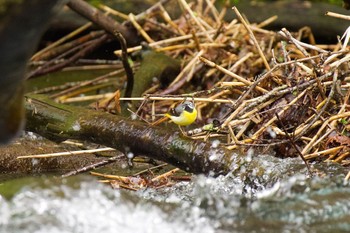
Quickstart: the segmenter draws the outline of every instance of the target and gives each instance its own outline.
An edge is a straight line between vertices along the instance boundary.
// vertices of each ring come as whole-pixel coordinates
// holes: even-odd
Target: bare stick
[[[68,59],[61,63],[48,67],[44,69],[38,69],[28,74],[26,78],[28,79],[31,78],[36,77],[43,74],[55,71],[57,71],[67,66],[82,57],[94,50],[101,45],[107,40],[109,36],[106,34],[104,35],[103,35],[99,38],[95,39],[87,46],[78,52]]]
[[[215,64],[215,63],[203,57],[199,57],[200,61],[202,61],[202,62],[210,67],[215,68],[220,71],[232,77],[247,85],[248,86],[252,85],[253,83],[242,77],[220,66]],[[260,91],[260,92],[264,93],[268,92],[267,90],[258,86],[256,86],[256,90]]]
[[[327,16],[343,19],[348,20],[350,20],[350,16],[337,13],[331,12],[329,12],[329,11],[324,14]]]
[[[146,32],[142,27],[137,21],[134,14],[130,13],[128,16],[130,21],[133,25],[139,32],[145,40],[149,43],[153,43],[154,41]]]
[[[17,159],[26,159],[31,158],[29,159],[36,158],[50,158],[62,156],[67,156],[84,154],[91,153],[101,152],[108,151],[115,151],[115,149],[111,148],[97,148],[99,149],[84,150],[74,151],[60,152],[56,153],[40,154],[34,155],[18,156]]]
[[[72,38],[80,33],[84,31],[92,25],[92,24],[93,23],[89,22],[85,24],[67,35],[60,39],[49,45],[32,56],[31,61],[37,60],[41,55],[45,53],[49,50],[59,45]]]
[[[95,169],[99,167],[104,166],[108,164],[113,163],[119,160],[124,157],[124,154],[119,154],[121,155],[118,155],[96,163],[83,167],[74,171],[72,171],[62,175],[61,177],[63,178],[67,177],[81,173]]]
[[[125,71],[127,78],[127,84],[125,92],[124,97],[131,97],[134,84],[134,75],[131,67],[130,66],[128,59],[127,48],[126,40],[125,39],[121,33],[116,31],[115,34],[115,35],[118,39],[121,46],[122,52],[122,61]]]
[[[105,15],[99,10],[88,3],[82,0],[70,0],[67,4],[71,9],[75,11],[79,14],[88,19],[102,28],[112,35],[114,35],[115,31],[118,31],[123,34],[123,35],[130,44],[135,44],[137,38],[133,31],[120,24],[109,16]]]
[[[312,177],[312,174],[311,169],[308,163],[299,149],[299,148],[295,143],[295,142],[288,132],[287,131],[278,114],[276,113],[275,115],[278,120],[282,126],[282,130],[283,130],[287,138],[290,142],[294,148],[297,152],[299,156],[303,161],[306,166],[307,169],[310,176]]]
[[[118,70],[114,71],[98,77],[92,80],[86,81],[83,82],[78,85],[75,85],[69,88],[57,93],[50,95],[51,98],[55,98],[59,97],[76,90],[82,87],[94,84],[98,82],[108,78],[119,74],[123,72],[123,70]],[[68,98],[61,98],[60,101],[65,102],[65,100]],[[86,97],[85,95],[84,97]],[[83,101],[85,101],[84,99]]]
[[[179,0],[179,2],[189,14],[194,21],[195,22],[202,32],[206,32],[206,29],[204,27],[199,21],[197,17],[185,0]],[[205,37],[206,36],[208,40],[212,42],[213,40],[208,33],[205,33]]]
[[[238,18],[244,26],[248,32],[250,36],[250,37],[253,41],[255,46],[257,49],[259,54],[262,59],[265,66],[267,70],[269,70],[271,69],[262,50],[261,49],[259,44],[254,35],[254,34],[249,26],[240,13],[236,7],[231,8],[233,9],[236,14]]]

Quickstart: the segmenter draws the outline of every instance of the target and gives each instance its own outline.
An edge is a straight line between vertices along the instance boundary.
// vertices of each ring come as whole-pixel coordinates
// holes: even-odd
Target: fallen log
[[[25,103],[27,122],[26,126],[27,130],[33,131],[45,137],[58,140],[73,139],[87,140],[96,143],[115,148],[128,155],[145,155],[151,158],[166,162],[182,169],[185,171],[195,173],[201,173],[215,176],[228,173],[233,165],[239,163],[244,156],[238,155],[232,151],[220,146],[213,146],[209,143],[201,141],[195,141],[189,138],[184,137],[178,132],[173,132],[163,128],[148,125],[142,122],[133,120],[103,112],[96,111],[74,106],[59,104],[43,95],[37,95],[27,94]]]

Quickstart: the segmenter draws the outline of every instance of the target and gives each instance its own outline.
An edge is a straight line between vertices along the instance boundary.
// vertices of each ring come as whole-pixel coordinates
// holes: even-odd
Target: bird
[[[196,110],[194,102],[190,101],[185,101],[174,108],[169,112],[164,115],[169,118],[172,122],[180,126],[187,126],[191,124],[196,120],[197,116],[197,110]]]
[[[180,126],[187,126],[191,124],[196,120],[197,116],[197,111],[195,105],[193,101],[185,101],[174,108],[169,112],[165,114],[165,117],[169,118],[173,123],[177,124],[180,130],[184,136],[188,136],[187,135]]]
[[[173,123],[177,124],[180,130],[184,136],[188,136],[187,135],[180,126],[187,126],[191,124],[196,120],[197,116],[197,112],[194,101],[186,101],[185,99],[185,101],[174,108],[171,109],[168,113],[162,114],[162,118],[150,124],[153,126],[157,125],[163,122],[168,119],[170,119]]]

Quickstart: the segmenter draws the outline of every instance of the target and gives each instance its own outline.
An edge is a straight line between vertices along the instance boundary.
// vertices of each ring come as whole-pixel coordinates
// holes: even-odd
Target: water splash
[[[252,152],[236,170],[225,176],[220,176],[216,178],[199,175],[194,177],[192,182],[186,183],[179,183],[172,187],[160,189],[147,189],[136,192],[113,190],[107,185],[98,184],[96,180],[86,179],[89,175],[77,180],[67,179],[60,183],[47,181],[26,185],[13,196],[6,199],[0,195],[0,232],[18,233],[27,232],[46,232],[50,233],[61,232],[167,232],[171,233],[180,232],[198,232],[202,233],[221,232],[336,232],[350,231],[350,204],[348,200],[350,189],[349,185],[343,183],[344,176],[338,174],[338,169],[332,165],[322,164],[314,169],[328,171],[327,176],[320,178],[315,177],[311,178],[306,175],[305,167],[300,159],[288,159],[282,160],[269,156],[260,156],[258,160]],[[263,170],[255,166],[257,162],[265,168]]]

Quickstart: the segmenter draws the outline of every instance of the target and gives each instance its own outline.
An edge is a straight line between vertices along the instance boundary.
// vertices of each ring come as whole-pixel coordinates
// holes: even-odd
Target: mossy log
[[[68,105],[59,104],[42,95],[27,95],[25,104],[27,121],[26,128],[37,133],[49,138],[63,140],[70,138],[86,140],[115,148],[125,153],[132,153],[135,155],[145,155],[151,158],[166,162],[189,172],[196,173],[202,173],[215,176],[222,174],[226,174],[234,164],[241,160],[241,156],[236,154],[232,151],[220,146],[213,148],[210,143],[190,139],[183,136],[178,132],[173,132],[163,128],[148,125],[142,122],[132,120],[111,114]]]

